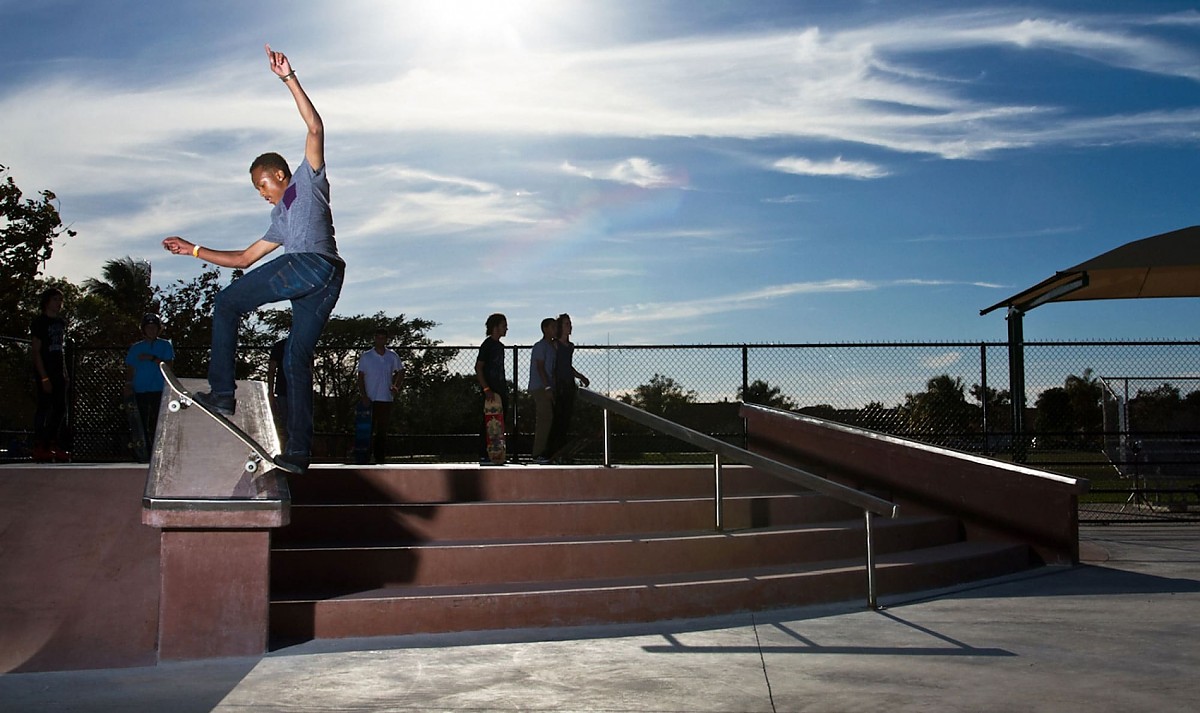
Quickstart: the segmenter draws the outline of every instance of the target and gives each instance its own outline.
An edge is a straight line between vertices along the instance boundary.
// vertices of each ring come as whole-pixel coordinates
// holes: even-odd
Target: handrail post
[[[873,547],[872,527],[873,513],[869,510],[864,510],[865,518],[866,544],[866,565],[868,581],[868,605],[871,610],[879,610],[877,599],[874,556]]]
[[[604,467],[612,467],[610,446],[609,409],[605,408],[603,412],[603,463]]]
[[[715,514],[715,528],[718,532],[723,530],[723,493],[721,455],[714,452],[714,492]]]

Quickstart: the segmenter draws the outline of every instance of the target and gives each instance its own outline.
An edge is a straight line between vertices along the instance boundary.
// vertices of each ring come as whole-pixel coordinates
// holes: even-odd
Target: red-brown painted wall
[[[58,670],[156,665],[159,610],[159,530],[142,524],[142,496],[146,481],[146,467],[52,465],[39,467],[0,467],[0,672]]]

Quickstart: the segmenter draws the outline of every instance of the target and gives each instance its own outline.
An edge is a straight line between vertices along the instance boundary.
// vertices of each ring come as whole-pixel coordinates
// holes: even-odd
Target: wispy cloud
[[[839,156],[831,160],[819,161],[801,157],[792,156],[777,160],[771,165],[774,169],[787,173],[802,175],[832,177],[845,177],[859,179],[872,179],[886,177],[890,173],[881,166],[867,162],[859,161],[848,161]]]
[[[908,279],[885,281],[874,281],[858,279],[837,279],[820,281],[791,283],[761,287],[753,290],[703,299],[633,304],[598,312],[588,317],[588,323],[604,326],[621,324],[692,319],[727,312],[760,308],[773,301],[799,295],[862,292],[897,287],[938,287],[967,285],[981,287],[1001,287],[990,283],[941,280]]]
[[[643,157],[631,157],[613,164],[593,165],[585,167],[576,165],[569,161],[564,161],[560,168],[564,173],[596,180],[603,180],[645,188],[663,188],[679,186],[682,182],[678,176],[672,176],[668,169]]]

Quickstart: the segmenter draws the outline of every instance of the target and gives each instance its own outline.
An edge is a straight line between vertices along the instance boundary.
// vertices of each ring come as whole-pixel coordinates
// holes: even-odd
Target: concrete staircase
[[[465,466],[316,468],[307,476],[291,477],[291,524],[275,531],[272,538],[270,628],[273,641],[648,621],[859,599],[866,603],[864,515],[860,510],[744,467],[724,467],[724,530],[715,531],[712,467],[480,467]],[[1038,564],[1026,544],[964,539],[960,521],[940,515],[902,512],[900,518],[873,520],[879,595],[922,590],[1021,570]]]

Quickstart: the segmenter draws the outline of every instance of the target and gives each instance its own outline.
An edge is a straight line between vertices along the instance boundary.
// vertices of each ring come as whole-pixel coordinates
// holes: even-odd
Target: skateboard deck
[[[272,454],[229,418],[198,401],[194,397],[180,382],[166,363],[160,363],[160,369],[168,386],[174,394],[168,402],[168,410],[173,413],[177,412],[194,404],[226,429],[251,450],[244,465],[245,471],[252,474],[261,468],[278,467],[293,473],[300,472],[275,463]]]
[[[355,421],[353,457],[356,464],[366,464],[370,462],[372,442],[372,431],[373,409],[371,404],[364,405],[360,398],[355,405]]]
[[[138,406],[134,395],[124,396],[121,408],[125,412],[130,433],[130,446],[136,459],[140,462],[148,462],[149,456],[143,425]]]
[[[484,428],[486,436],[486,447],[488,458],[493,464],[500,465],[504,463],[506,458],[506,446],[503,407],[503,403],[499,396],[493,392],[489,392],[484,401]]]

